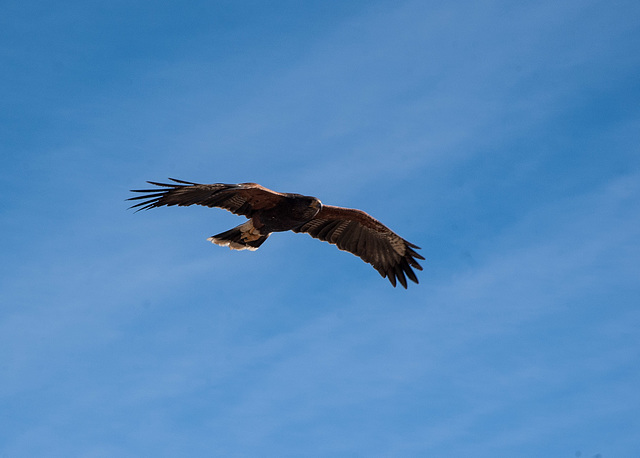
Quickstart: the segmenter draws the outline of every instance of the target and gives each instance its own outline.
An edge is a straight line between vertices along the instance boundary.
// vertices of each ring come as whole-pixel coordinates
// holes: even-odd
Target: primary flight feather
[[[317,198],[298,194],[276,192],[255,183],[225,184],[199,184],[170,178],[174,183],[147,182],[159,188],[151,189],[131,190],[145,194],[127,200],[143,200],[131,207],[140,210],[163,206],[181,206],[198,205],[223,208],[233,213],[247,217],[248,221],[232,229],[208,238],[213,243],[236,250],[255,250],[274,232],[288,231],[309,233],[312,237],[334,244],[340,249],[352,253],[371,265],[395,287],[397,281],[407,289],[407,276],[412,282],[419,283],[413,268],[422,270],[416,259],[425,260],[414,250],[420,248],[405,240],[377,220],[361,210],[324,205]]]

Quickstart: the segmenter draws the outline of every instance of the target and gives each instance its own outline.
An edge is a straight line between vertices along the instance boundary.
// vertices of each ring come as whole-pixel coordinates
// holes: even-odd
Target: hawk
[[[234,228],[208,238],[212,243],[228,247],[233,250],[257,250],[273,232],[292,231],[298,233],[307,233],[315,238],[336,245],[339,249],[352,253],[371,265],[395,287],[397,280],[406,290],[407,286],[406,277],[418,284],[418,280],[413,269],[423,270],[417,261],[426,259],[414,250],[420,248],[402,238],[380,222],[361,210],[325,205],[317,198],[298,194],[276,192],[255,183],[225,184],[200,184],[169,178],[173,183],[147,182],[159,188],[132,190],[144,194],[127,200],[144,200],[130,207],[144,210],[164,206],[183,206],[198,205],[223,208],[235,214],[247,217],[248,221]]]

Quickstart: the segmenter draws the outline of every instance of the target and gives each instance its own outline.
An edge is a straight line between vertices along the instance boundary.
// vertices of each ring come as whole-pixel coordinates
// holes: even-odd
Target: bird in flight
[[[173,183],[147,182],[159,188],[133,190],[131,191],[145,194],[127,199],[143,201],[129,207],[144,210],[164,206],[183,206],[198,205],[223,208],[235,214],[247,217],[248,221],[234,228],[208,238],[212,243],[236,250],[257,250],[272,233],[290,230],[297,233],[307,233],[315,238],[336,245],[339,249],[352,253],[371,265],[395,287],[397,280],[406,290],[407,286],[406,277],[418,284],[418,280],[413,269],[423,270],[417,261],[426,259],[414,250],[420,248],[402,238],[380,222],[361,210],[325,205],[318,198],[291,193],[278,193],[255,183],[225,184],[200,184],[169,178]]]

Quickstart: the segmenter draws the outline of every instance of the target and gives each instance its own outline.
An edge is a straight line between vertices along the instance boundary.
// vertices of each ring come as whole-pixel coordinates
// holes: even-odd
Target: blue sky
[[[183,456],[401,456],[636,457],[640,449],[640,146],[640,6],[634,1],[411,1],[149,2],[6,2],[0,7],[0,153],[2,157],[0,211],[0,457],[66,456],[93,457]],[[244,221],[226,212],[198,207],[127,211],[128,190],[169,176],[206,183],[255,181],[275,190],[313,195],[329,204],[362,208],[420,247],[425,259],[419,285],[397,290],[361,260],[302,234],[275,234],[256,252],[235,252],[207,243],[206,238]]]

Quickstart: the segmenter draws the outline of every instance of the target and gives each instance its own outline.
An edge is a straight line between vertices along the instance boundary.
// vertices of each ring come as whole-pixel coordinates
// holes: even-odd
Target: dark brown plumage
[[[144,200],[131,207],[140,210],[163,206],[181,206],[198,205],[223,208],[235,214],[246,216],[249,220],[233,229],[208,238],[213,243],[239,250],[255,250],[274,232],[284,231],[305,232],[316,238],[336,245],[339,249],[350,252],[370,264],[395,287],[397,279],[403,287],[407,288],[406,277],[418,284],[418,280],[413,269],[423,270],[416,259],[425,260],[415,251],[418,247],[402,238],[368,214],[360,210],[324,205],[315,197],[276,192],[254,183],[228,184],[201,184],[171,179],[174,183],[147,182],[160,188],[131,191],[145,194],[127,200]]]

